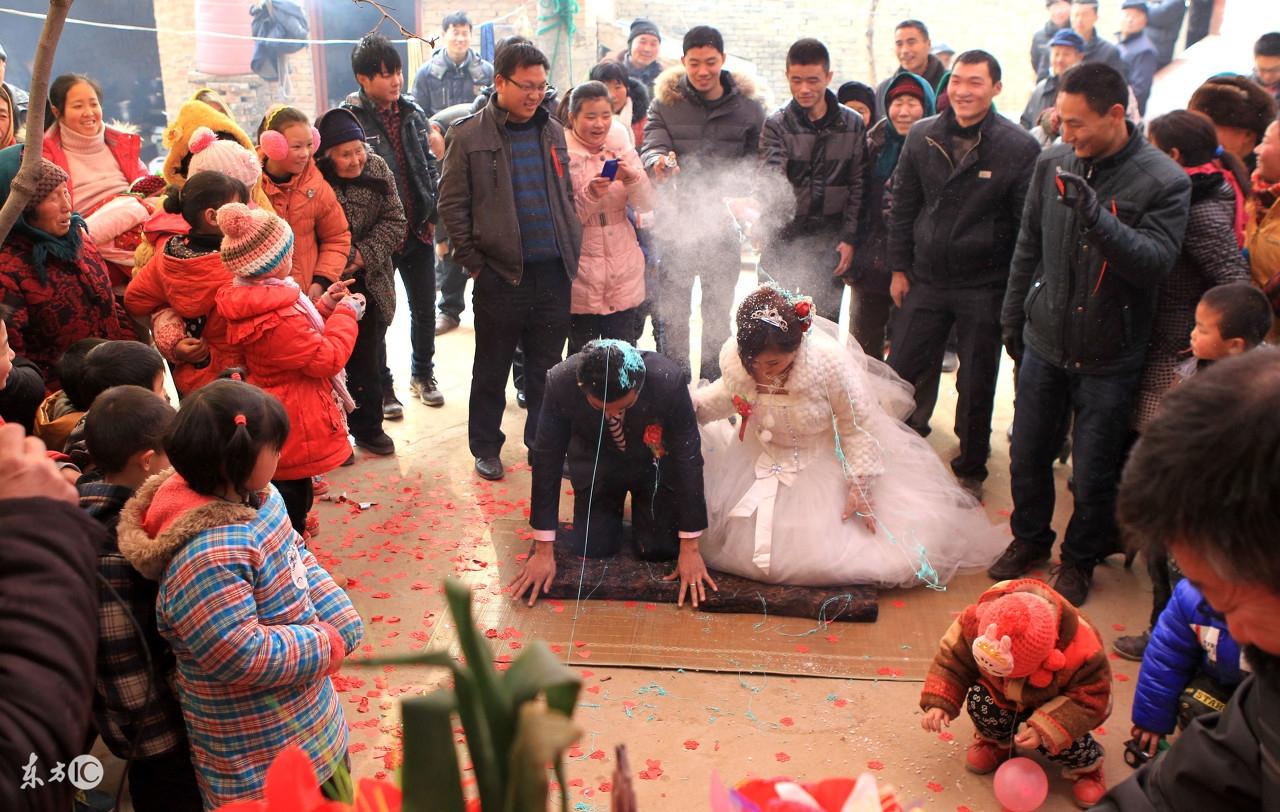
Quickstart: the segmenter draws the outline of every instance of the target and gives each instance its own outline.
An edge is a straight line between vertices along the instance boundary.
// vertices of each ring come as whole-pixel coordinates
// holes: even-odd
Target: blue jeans
[[[393,256],[393,261],[400,274],[405,290],[410,312],[410,337],[412,353],[411,374],[413,379],[427,380],[434,377],[433,361],[435,340],[434,323],[434,307],[436,281],[434,248],[432,244],[423,242],[411,235],[406,238],[403,249]],[[385,362],[385,344],[383,354],[382,384],[385,393],[393,392],[393,377]]]
[[[1014,506],[1010,524],[1015,538],[1042,547],[1047,553],[1056,538],[1051,526],[1055,502],[1053,462],[1061,448],[1063,424],[1068,414],[1073,417],[1072,449],[1074,482],[1074,509],[1060,549],[1063,561],[1089,571],[1106,556],[1120,549],[1115,514],[1118,481],[1131,438],[1130,414],[1142,370],[1104,375],[1080,374],[1056,367],[1027,347],[1019,369],[1011,454],[1011,488]]]

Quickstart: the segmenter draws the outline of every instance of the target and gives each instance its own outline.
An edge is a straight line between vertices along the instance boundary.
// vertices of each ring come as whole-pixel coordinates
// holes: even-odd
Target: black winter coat
[[[887,132],[893,125],[886,119],[882,119],[868,131],[864,164],[863,197],[859,215],[859,226],[850,276],[855,286],[861,290],[888,295],[891,283],[891,273],[888,267],[888,217],[892,196],[892,178],[876,179],[873,169],[886,142]]]
[[[1030,175],[1040,148],[1036,141],[1018,126],[991,110],[978,127],[977,145],[954,161],[948,147],[948,128],[955,125],[954,111],[919,120],[908,132],[893,179],[893,198],[889,230],[889,269],[894,272],[905,272],[912,284],[921,282],[941,288],[1002,288],[1007,281]]]
[[[1201,812],[1205,810],[1248,810],[1269,811],[1280,809],[1280,689],[1276,675],[1261,674],[1249,677],[1238,687],[1222,713],[1200,716],[1180,734],[1169,750],[1111,789],[1105,798],[1093,808],[1094,812]]]
[[[6,778],[0,782],[0,808],[8,812],[63,812],[71,808],[75,788],[67,780],[51,782],[50,771],[58,761],[67,766],[84,751],[94,693],[95,657],[98,641],[98,555],[107,531],[74,504],[42,498],[0,501],[0,762],[5,765]],[[35,767],[43,786],[21,789],[23,770],[34,752],[37,760]]]
[[[782,227],[783,238],[821,231],[836,231],[843,242],[853,245],[856,240],[865,162],[865,126],[860,115],[839,103],[835,94],[828,90],[826,94],[828,109],[825,117],[816,123],[793,101],[769,116],[764,125],[760,143],[760,156],[764,173],[782,173],[795,194],[795,206],[790,218]]]
[[[1129,123],[1129,140],[1117,154],[1096,161],[1077,158],[1071,145],[1057,145],[1045,151],[1035,165],[1003,307],[1002,322],[1006,329],[1023,329],[1025,344],[1050,363],[1079,374],[1113,374],[1134,371],[1143,365],[1153,324],[1159,287],[1173,266],[1183,243],[1190,200],[1190,180],[1182,168],[1153,146]],[[1088,178],[1103,207],[1093,228],[1083,228],[1072,208],[1060,202],[1055,180],[1058,169]]]
[[[372,151],[387,163],[396,181],[397,189],[405,212],[414,211],[417,221],[408,224],[410,234],[423,235],[427,224],[437,220],[437,189],[441,170],[428,146],[431,125],[422,108],[410,96],[401,95],[398,102],[401,119],[400,140],[408,166],[401,167],[393,145],[373,102],[361,91],[349,95],[341,106],[355,114],[366,134],[366,142]],[[403,175],[410,178],[410,188],[400,188],[399,180]],[[413,205],[408,201],[411,194],[413,199]]]

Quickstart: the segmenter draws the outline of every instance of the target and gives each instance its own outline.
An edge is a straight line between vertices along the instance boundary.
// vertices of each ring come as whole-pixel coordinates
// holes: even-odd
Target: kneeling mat
[[[768,584],[713,570],[709,573],[718,586],[718,593],[707,588],[707,598],[698,605],[701,611],[721,613],[765,614],[791,617],[808,618],[826,622],[876,622],[878,615],[877,591],[874,587],[858,585],[821,587],[806,587]],[[664,581],[664,577],[675,570],[675,561],[655,562],[642,560],[636,555],[629,530],[619,553],[610,558],[586,559],[574,555],[563,535],[566,530],[561,525],[562,540],[555,544],[556,574],[547,597],[564,600],[585,599],[675,603],[679,593],[678,580]]]

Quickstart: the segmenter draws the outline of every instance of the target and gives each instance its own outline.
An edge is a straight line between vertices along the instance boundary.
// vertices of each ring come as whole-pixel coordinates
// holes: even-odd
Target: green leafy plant
[[[549,789],[547,766],[551,763],[562,789],[565,785],[562,752],[581,736],[571,719],[582,683],[575,673],[558,660],[543,641],[529,643],[504,674],[495,669],[492,655],[472,619],[472,590],[462,582],[450,579],[444,582],[447,604],[456,626],[465,665],[440,649],[409,656],[366,661],[368,665],[423,665],[449,668],[454,686],[402,701],[404,760],[401,772],[404,812],[529,812],[546,809]],[[456,716],[461,722],[476,781],[478,799],[465,803],[454,735]],[[568,796],[561,792],[561,811],[568,812]]]

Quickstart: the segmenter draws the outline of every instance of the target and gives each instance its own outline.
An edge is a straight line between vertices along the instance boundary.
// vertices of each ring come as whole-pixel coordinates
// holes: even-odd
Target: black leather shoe
[[[1019,539],[1014,539],[997,561],[988,570],[988,576],[995,580],[1002,581],[1020,577],[1037,564],[1047,561],[1049,557],[1049,551],[1040,547]]]
[[[1141,662],[1150,638],[1150,631],[1145,631],[1141,634],[1124,636],[1115,639],[1112,648],[1116,655],[1126,660]]]
[[[384,432],[380,431],[375,435],[366,438],[358,437],[355,438],[355,444],[360,448],[370,453],[381,456],[387,456],[395,454],[395,444],[393,439]]]
[[[1090,589],[1092,573],[1071,563],[1063,562],[1052,585],[1055,590],[1077,608],[1086,602]]]
[[[486,480],[495,481],[502,480],[505,475],[505,470],[502,462],[499,457],[493,457],[475,458],[475,469],[478,475]]]
[[[387,420],[398,420],[403,418],[404,409],[402,404],[392,391],[383,395],[383,404],[382,406],[383,418]]]

